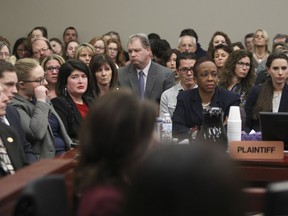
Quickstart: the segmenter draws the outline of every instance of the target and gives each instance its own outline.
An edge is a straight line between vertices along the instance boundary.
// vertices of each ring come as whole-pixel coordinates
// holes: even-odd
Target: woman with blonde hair
[[[83,43],[76,48],[75,52],[74,59],[79,60],[80,60],[85,63],[85,64],[89,66],[90,61],[92,58],[96,53],[95,47],[88,43]]]
[[[31,143],[33,151],[39,159],[52,158],[70,149],[71,141],[60,118],[54,109],[47,96],[48,89],[46,87],[47,83],[44,76],[44,71],[43,69],[36,60],[28,58],[24,58],[17,61],[15,65],[18,81],[17,90],[18,88],[18,93],[14,98],[13,103],[20,115],[21,123],[26,135],[27,141]]]
[[[60,69],[61,66],[65,61],[61,56],[56,54],[52,54],[44,59],[41,63],[41,65],[45,72],[45,78],[48,84],[47,86],[48,88],[47,96],[51,99],[57,97],[55,90],[58,77],[58,73]]]
[[[268,49],[269,43],[269,37],[267,31],[266,31],[262,29],[258,29],[254,34],[253,39],[254,48],[253,55],[253,63],[255,70],[255,71],[257,75],[259,71],[257,67],[263,61],[267,60],[268,57],[270,52],[269,47]]]

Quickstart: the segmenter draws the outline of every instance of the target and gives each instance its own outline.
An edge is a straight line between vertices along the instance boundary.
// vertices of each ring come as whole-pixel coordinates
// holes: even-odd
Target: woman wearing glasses
[[[125,57],[123,49],[118,40],[114,38],[109,38],[107,42],[107,55],[111,57],[117,68],[125,66]]]
[[[89,42],[89,44],[90,44],[95,47],[95,54],[102,54],[106,53],[106,48],[107,46],[105,40],[104,41],[103,37],[99,36],[96,36],[92,38]]]
[[[252,88],[247,98],[247,101],[245,106],[246,116],[246,127],[245,131],[249,133],[252,129],[256,131],[261,131],[259,119],[259,112],[288,112],[288,87],[286,82],[288,75],[288,59],[287,55],[279,51],[275,51],[268,56],[266,64],[267,69],[269,76],[265,82],[261,85],[256,86]]]
[[[91,79],[91,74],[88,66],[83,62],[79,60],[69,60],[62,65],[59,71],[58,80],[56,86],[56,93],[58,97],[54,98],[52,102],[66,129],[71,139],[77,142],[78,138],[78,134],[82,123],[82,121],[85,117],[94,98],[90,96],[93,95],[93,87]]]
[[[13,64],[15,64],[16,58],[14,57],[13,61],[10,61],[10,58],[11,54],[9,45],[7,43],[0,41],[0,59],[11,62]]]
[[[197,60],[193,68],[194,78],[198,86],[198,88],[188,90],[179,92],[177,99],[177,105],[172,118],[173,124],[173,136],[186,139],[187,138],[189,139],[191,133],[202,125],[203,109],[211,107],[218,107],[222,109],[224,113],[224,118],[228,117],[230,106],[239,106],[240,100],[239,96],[236,94],[224,89],[222,89],[217,86],[218,82],[218,72],[217,67],[212,58],[204,57]]]
[[[17,61],[15,65],[18,81],[17,90],[18,88],[18,93],[14,98],[13,105],[16,107],[21,119],[22,126],[24,130],[28,142],[32,143],[32,149],[39,159],[52,158],[67,151],[70,147],[71,141],[60,118],[54,109],[47,97],[47,89],[46,87],[47,83],[44,77],[44,71],[36,60],[28,58],[24,58]]]
[[[17,60],[23,58],[28,58],[32,57],[32,49],[30,41],[26,38],[22,38],[24,37],[17,39],[14,45],[13,50],[13,54],[16,58]]]
[[[237,93],[240,97],[241,101],[241,105],[245,106],[245,102],[248,94],[251,88],[253,87],[255,78],[254,70],[253,63],[252,65],[253,59],[252,55],[249,51],[241,50],[237,50],[233,52],[232,52],[228,58],[223,68],[222,67],[221,79],[219,83],[219,86],[223,88]]]
[[[61,66],[65,61],[61,56],[56,54],[52,54],[44,59],[41,64],[41,65],[45,72],[45,78],[48,84],[47,87],[48,87],[48,91],[47,96],[51,99],[57,97],[56,92],[55,90],[58,77],[58,73]]]

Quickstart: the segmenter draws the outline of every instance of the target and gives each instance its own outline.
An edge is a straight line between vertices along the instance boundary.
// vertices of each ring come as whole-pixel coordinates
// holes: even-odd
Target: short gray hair
[[[190,35],[184,35],[180,37],[179,36],[179,40],[178,44],[180,45],[181,42],[182,44],[182,39],[187,36],[192,38],[192,42],[196,45],[197,43],[196,38],[194,36]]]
[[[143,33],[136,33],[138,34],[134,34],[130,36],[128,40],[128,44],[129,44],[136,40],[137,39],[139,39],[144,48],[146,48],[150,47],[150,43],[147,35]]]

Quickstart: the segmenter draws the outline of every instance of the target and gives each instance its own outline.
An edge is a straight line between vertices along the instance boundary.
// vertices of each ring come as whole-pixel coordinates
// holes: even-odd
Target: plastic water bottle
[[[162,143],[165,144],[172,144],[173,139],[172,132],[172,121],[169,113],[165,113],[163,118],[162,125]]]
[[[161,117],[157,117],[156,120],[155,125],[155,129],[157,141],[157,143],[161,144],[162,136],[162,130],[163,118]]]

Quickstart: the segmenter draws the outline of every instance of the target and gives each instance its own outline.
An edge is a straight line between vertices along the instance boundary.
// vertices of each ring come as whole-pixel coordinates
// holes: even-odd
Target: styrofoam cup
[[[229,112],[228,120],[232,121],[239,120],[241,121],[240,109],[239,106],[231,106]]]

